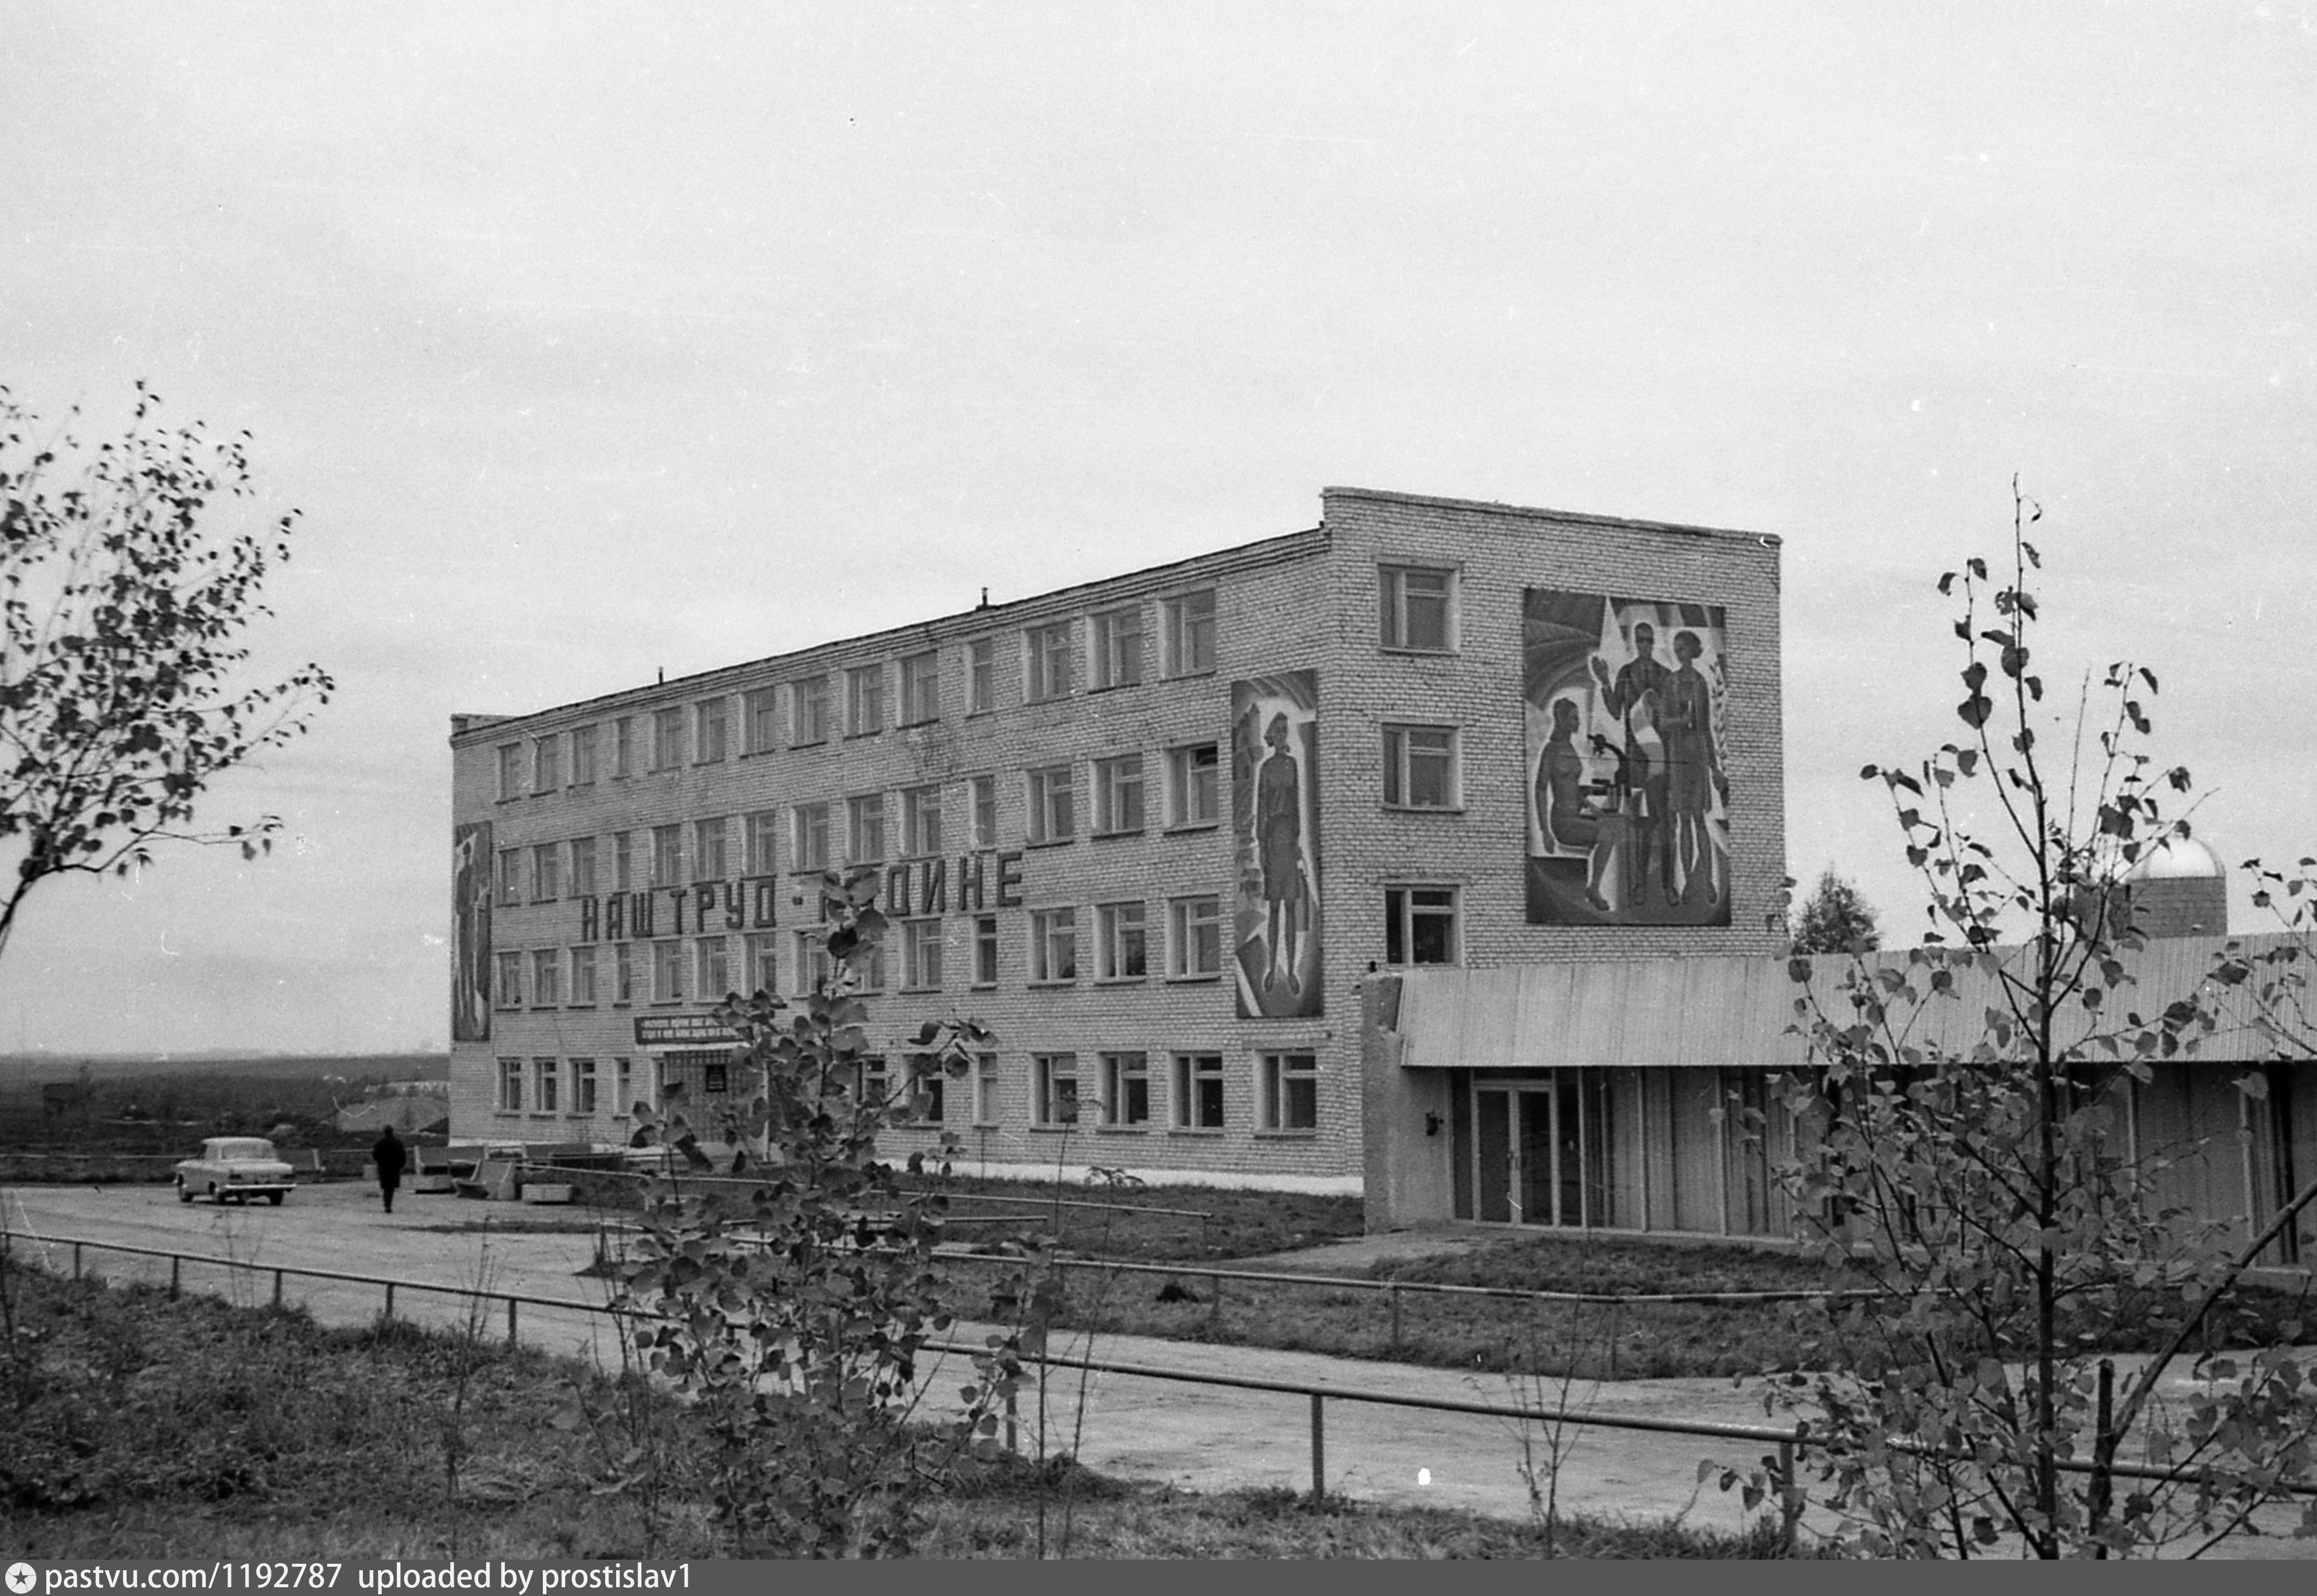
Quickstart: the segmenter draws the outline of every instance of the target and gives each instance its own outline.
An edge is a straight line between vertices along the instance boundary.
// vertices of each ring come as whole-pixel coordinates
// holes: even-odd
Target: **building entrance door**
[[[1615,1224],[1606,1208],[1610,1185],[1606,1165],[1608,1098],[1602,1090],[1587,1090],[1583,1071],[1554,1071],[1543,1080],[1474,1085],[1475,1213],[1481,1219],[1510,1224],[1577,1228]]]

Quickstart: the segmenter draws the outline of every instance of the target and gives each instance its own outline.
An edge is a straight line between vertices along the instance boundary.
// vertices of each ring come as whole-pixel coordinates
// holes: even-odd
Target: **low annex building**
[[[1104,1163],[1138,1173],[1355,1190],[1375,1182],[1361,1008],[1373,973],[1768,954],[1785,868],[1777,539],[1757,534],[1349,489],[1328,489],[1319,526],[1099,582],[522,715],[452,717],[454,896],[452,1133],[460,1142],[622,1144],[635,1101],[674,1082],[703,1098],[733,1089],[730,1042],[711,1016],[727,991],[806,992],[827,971],[816,885],[823,868],[875,867],[894,932],[868,984],[886,1070],[911,1068],[904,1041],[926,1019],[971,1014],[996,1032],[996,1048],[938,1093],[938,1127],[900,1134],[899,1154],[948,1129],[983,1166]]]

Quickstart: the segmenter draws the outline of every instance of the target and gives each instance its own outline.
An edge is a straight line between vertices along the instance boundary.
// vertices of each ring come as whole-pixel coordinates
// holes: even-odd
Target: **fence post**
[[[383,1316],[390,1320],[394,1314],[395,1284],[390,1280],[385,1283],[385,1294]]]
[[[180,1257],[173,1254],[171,1258],[171,1275],[169,1295],[169,1298],[173,1303],[180,1299]]]
[[[1607,1353],[1607,1376],[1613,1380],[1617,1378],[1618,1344],[1621,1339],[1623,1302],[1621,1298],[1612,1302]]]
[[[1209,1277],[1211,1288],[1208,1323],[1210,1334],[1213,1333],[1221,1327],[1221,1274],[1212,1272]]]
[[[278,1268],[273,1270],[273,1308],[278,1312],[282,1308],[283,1290],[283,1270]]]
[[[82,1276],[82,1243],[76,1242],[73,1247],[73,1278],[76,1282],[81,1281]]]
[[[1016,1394],[1009,1389],[1006,1397],[1005,1433],[1006,1448],[1009,1455],[1019,1456],[1018,1414]]]
[[[1399,1283],[1395,1280],[1390,1287],[1390,1349],[1396,1354],[1400,1350],[1402,1342],[1402,1300]]]
[[[1311,1479],[1311,1500],[1315,1507],[1324,1500],[1325,1457],[1323,1397],[1316,1389],[1310,1396]]]
[[[511,1296],[507,1301],[507,1336],[508,1343],[512,1348],[517,1341],[517,1301]]]
[[[1799,1445],[1808,1428],[1805,1421],[1797,1424],[1794,1438],[1780,1441],[1779,1463],[1781,1498],[1781,1544],[1784,1556],[1792,1557],[1795,1548],[1797,1527],[1803,1510],[1797,1472]]]

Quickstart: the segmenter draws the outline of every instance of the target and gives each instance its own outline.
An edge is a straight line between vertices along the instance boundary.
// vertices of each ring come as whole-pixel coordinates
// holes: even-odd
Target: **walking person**
[[[390,1215],[395,1196],[407,1161],[407,1150],[389,1124],[372,1149],[372,1158],[383,1199],[384,1211]]]

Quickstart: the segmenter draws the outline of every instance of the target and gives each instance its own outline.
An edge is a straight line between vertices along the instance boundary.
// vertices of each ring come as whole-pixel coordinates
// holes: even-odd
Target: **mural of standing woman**
[[[1232,812],[1237,883],[1233,941],[1239,1015],[1246,1018],[1311,1018],[1322,1013],[1322,890],[1318,828],[1319,684],[1315,671],[1298,670],[1232,684]]]
[[[1284,981],[1290,994],[1301,993],[1297,970],[1298,919],[1308,895],[1302,874],[1301,785],[1291,750],[1288,718],[1281,713],[1273,716],[1264,739],[1270,751],[1259,769],[1257,785],[1257,827],[1269,958],[1266,985],[1277,986]]]

